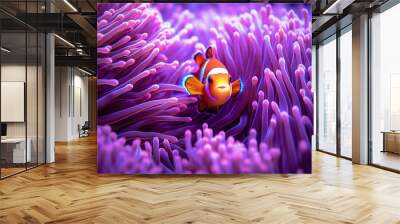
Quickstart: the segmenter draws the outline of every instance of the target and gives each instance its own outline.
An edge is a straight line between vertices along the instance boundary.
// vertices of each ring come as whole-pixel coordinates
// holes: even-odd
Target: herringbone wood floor
[[[352,165],[350,161],[336,158],[332,156],[317,152],[313,154],[313,175],[279,175],[225,176],[133,176],[96,175],[96,139],[92,137],[67,144],[58,144],[56,150],[57,163],[40,167],[7,179],[0,181],[0,223],[174,223],[304,223],[400,223],[400,175],[375,168],[366,166]]]

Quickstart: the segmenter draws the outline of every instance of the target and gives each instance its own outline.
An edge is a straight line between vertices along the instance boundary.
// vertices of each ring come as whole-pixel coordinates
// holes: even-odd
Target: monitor
[[[7,136],[7,124],[5,123],[1,123],[1,136]]]

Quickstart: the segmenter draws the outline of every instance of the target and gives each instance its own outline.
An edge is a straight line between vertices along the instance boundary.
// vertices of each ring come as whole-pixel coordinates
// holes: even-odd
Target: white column
[[[47,115],[46,120],[46,146],[47,144],[46,153],[46,163],[51,163],[55,161],[55,147],[54,143],[55,127],[55,50],[54,35],[50,33],[46,37],[46,43],[47,47],[46,58],[47,65],[46,72],[46,114]]]
[[[46,36],[46,97],[46,163],[50,163],[55,162],[55,146],[54,142],[55,130],[55,42],[53,33],[47,33]],[[46,1],[46,12],[51,13],[49,12],[54,12],[54,6],[50,1]]]
[[[361,164],[368,164],[368,38],[368,15],[363,15],[353,20],[352,29],[352,53],[353,51],[352,60],[352,70],[353,75],[352,84],[352,92],[353,96],[352,103],[352,159],[354,163]]]

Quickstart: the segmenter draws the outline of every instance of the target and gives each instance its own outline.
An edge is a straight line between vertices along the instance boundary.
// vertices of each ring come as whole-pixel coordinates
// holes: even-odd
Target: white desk
[[[5,147],[7,147],[4,151],[9,149],[8,147],[13,147],[12,149],[13,153],[12,154],[13,156],[12,163],[20,163],[31,162],[31,146],[32,142],[30,138],[27,138],[27,142],[26,153],[25,155],[25,138],[6,138],[1,140],[2,147]],[[3,148],[2,149],[3,152]]]

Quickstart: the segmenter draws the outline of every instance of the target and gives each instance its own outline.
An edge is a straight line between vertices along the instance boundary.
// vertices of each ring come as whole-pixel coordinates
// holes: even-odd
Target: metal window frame
[[[316,150],[324,153],[349,160],[353,159],[342,155],[341,151],[340,142],[341,142],[340,135],[341,131],[340,116],[340,85],[340,81],[341,69],[339,64],[340,62],[340,47],[338,51],[338,46],[340,46],[340,36],[344,34],[340,32],[348,28],[346,26],[330,36],[329,36],[324,39],[319,41],[316,45],[316,98],[315,102],[316,106]],[[337,129],[336,144],[337,148],[336,150],[336,154],[319,148],[319,121],[318,117],[319,111],[319,74],[319,53],[318,49],[321,42],[325,41],[333,36],[333,35],[337,35],[335,36],[337,51],[336,50],[337,66],[337,78],[336,82],[337,88],[336,98],[337,102],[336,115]],[[368,160],[366,164],[374,167],[396,173],[400,173],[400,170],[395,169],[378,164],[373,164],[373,152],[372,129],[372,91],[373,93],[372,84],[372,26],[371,21],[373,17],[373,13],[382,13],[400,3],[400,0],[390,0],[385,3],[379,7],[371,10],[367,11],[368,15],[368,24],[367,37],[368,45],[367,64],[368,68],[367,71],[368,93],[367,97],[368,117],[368,125],[367,123],[368,131]],[[349,24],[349,26],[353,24]]]
[[[340,47],[340,41],[341,43],[340,37],[344,34],[349,31],[349,27],[353,25],[351,23],[342,28],[338,26],[335,28],[337,29],[335,33],[319,41],[316,45],[316,89],[316,101],[315,99],[316,107],[316,151],[321,152],[341,158],[352,161],[352,158],[342,155],[341,144],[341,118],[340,114],[341,110],[340,106],[341,104],[341,92],[340,86],[341,82]],[[321,43],[326,41],[330,42],[331,41],[336,41],[336,62],[335,60],[336,66],[336,100],[336,149],[335,153],[330,152],[319,147],[319,116],[319,98],[320,94],[319,83],[319,50],[318,50]],[[336,36],[333,38],[331,37]]]

